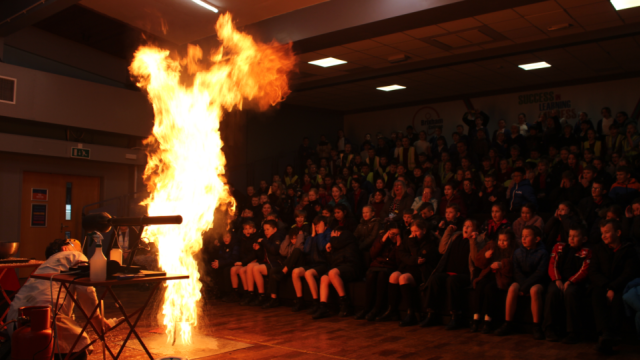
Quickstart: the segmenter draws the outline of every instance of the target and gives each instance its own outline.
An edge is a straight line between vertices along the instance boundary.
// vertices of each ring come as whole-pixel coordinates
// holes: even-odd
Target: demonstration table
[[[150,300],[157,290],[160,284],[164,281],[189,279],[189,275],[169,275],[153,277],[139,277],[121,280],[91,281],[88,277],[84,278],[77,278],[72,274],[58,274],[53,277],[53,281],[61,284],[57,297],[54,309],[58,309],[58,304],[60,299],[61,289],[64,288],[71,300],[82,313],[87,320],[80,333],[71,347],[72,351],[90,324],[98,338],[92,341],[82,349],[76,351],[81,352],[86,349],[98,340],[102,341],[104,347],[114,359],[118,359],[121,355],[123,350],[131,335],[135,336],[150,359],[154,359],[135,329],[140,319]],[[131,313],[127,314],[122,304],[113,290],[111,286],[118,285],[141,285],[147,283],[157,283],[153,287],[143,306]],[[124,320],[119,322],[109,330],[103,333],[95,327],[90,320],[94,317],[100,306],[101,301],[106,297],[107,293],[111,294],[117,306],[123,314]],[[70,286],[98,286],[105,287],[104,291],[98,299],[98,303],[89,316],[83,309],[74,295],[70,290]],[[128,333],[116,355],[111,350],[106,343],[105,335],[126,322],[130,328]],[[32,278],[49,281],[54,274],[32,274]],[[133,323],[129,319],[136,314],[139,314]],[[65,360],[71,359],[69,354]]]
[[[0,264],[0,280],[8,270],[14,270],[18,268],[25,268],[34,267],[32,274],[40,265],[44,263],[44,261],[36,260],[30,260],[29,262],[23,263],[14,263]],[[0,326],[4,324],[4,320],[6,317],[10,306],[12,302],[10,298],[7,294],[2,286],[0,286],[0,291],[2,295],[9,305],[0,318]],[[21,286],[18,283],[18,289],[14,290],[17,292]]]

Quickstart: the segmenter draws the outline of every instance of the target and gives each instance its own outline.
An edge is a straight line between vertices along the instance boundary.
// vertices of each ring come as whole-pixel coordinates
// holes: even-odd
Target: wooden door
[[[82,242],[81,214],[83,206],[100,201],[100,178],[81,176],[30,172],[24,172],[23,177],[20,242],[19,257],[45,260],[45,250],[49,243],[57,238],[74,238]],[[20,272],[20,277],[28,277],[28,271]]]

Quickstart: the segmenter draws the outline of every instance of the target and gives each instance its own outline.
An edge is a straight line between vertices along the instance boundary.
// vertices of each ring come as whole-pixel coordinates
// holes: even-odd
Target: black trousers
[[[268,291],[272,294],[278,295],[279,283],[289,278],[293,269],[304,266],[304,257],[302,252],[299,248],[295,248],[292,252],[288,258],[283,263],[282,267],[273,267],[269,269],[268,278]],[[282,270],[285,267],[287,267],[287,273],[283,275]]]
[[[622,292],[618,292],[614,293],[613,301],[609,302],[606,296],[608,291],[605,287],[599,287],[595,286],[592,290],[592,304],[598,332],[605,338],[613,338],[619,336],[625,314],[624,304],[622,298]]]
[[[584,328],[584,318],[586,312],[584,306],[586,294],[586,288],[582,285],[578,285],[571,283],[564,292],[557,286],[555,282],[551,282],[548,287],[545,304],[544,328],[553,330],[557,333],[564,333],[566,328],[567,332],[582,335]]]
[[[378,268],[370,269],[367,272],[365,277],[366,291],[366,310],[370,311],[374,309],[380,311],[385,308],[388,296],[388,286],[389,278],[392,273],[390,269]]]
[[[503,318],[505,313],[506,299],[508,291],[500,289],[498,286],[494,273],[490,272],[484,277],[476,283],[476,286],[472,296],[472,309],[475,314],[479,314],[481,320],[483,315],[488,315],[493,320]]]
[[[424,298],[424,310],[431,312],[441,312],[446,310],[445,305],[450,311],[455,312],[461,311],[465,308],[464,303],[467,298],[467,289],[470,284],[470,277],[468,274],[462,275],[450,275],[446,273],[432,274],[428,281]]]

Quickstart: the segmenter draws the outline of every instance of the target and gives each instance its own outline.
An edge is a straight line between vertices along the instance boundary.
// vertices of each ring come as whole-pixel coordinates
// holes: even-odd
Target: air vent
[[[17,80],[12,78],[4,77],[0,76],[0,102],[15,104],[15,95]]]

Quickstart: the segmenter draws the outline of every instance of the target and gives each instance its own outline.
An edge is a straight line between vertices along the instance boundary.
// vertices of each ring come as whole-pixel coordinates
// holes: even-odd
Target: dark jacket
[[[492,205],[505,202],[505,196],[504,187],[497,183],[489,193],[485,187],[482,192],[482,196],[480,196],[480,200],[478,211],[480,213],[491,213]],[[492,197],[497,198],[493,202],[488,199]]]
[[[313,238],[312,236],[308,236],[304,244],[303,250],[305,257],[305,264],[311,268],[316,267],[327,262],[326,250],[326,246],[330,239],[331,229],[327,228],[322,234],[317,234]]]
[[[229,244],[225,244],[221,239],[215,247],[213,259],[218,261],[218,268],[220,269],[233,266],[237,262],[240,260],[240,247],[237,239],[232,236],[232,238]]]
[[[264,261],[274,267],[278,267],[282,266],[282,262],[283,258],[280,252],[281,242],[283,241],[278,231],[268,238],[263,238],[261,242],[258,243],[263,254]]]
[[[354,235],[358,241],[358,246],[361,251],[366,251],[370,249],[378,234],[380,227],[380,221],[374,217],[367,221],[368,220],[360,219],[360,223],[355,230]]]
[[[466,218],[467,216],[466,206],[462,198],[455,192],[451,198],[452,199],[447,199],[444,195],[440,200],[438,204],[438,212],[437,212],[440,217],[444,218],[446,212],[446,208],[450,205],[457,205],[460,210],[460,217]]]
[[[560,242],[555,245],[551,254],[548,272],[552,281],[560,280],[565,282],[570,281],[575,284],[582,282],[587,278],[589,272],[589,268],[592,256],[591,250],[585,247],[573,248],[566,243]]]
[[[403,240],[396,253],[397,258],[398,270],[402,273],[411,273],[415,277],[419,273],[421,278],[414,278],[417,285],[426,282],[438,263],[441,257],[438,249],[439,243],[437,236],[432,231],[428,231],[422,238],[413,237],[409,237]],[[425,259],[424,264],[418,264],[419,257]]]
[[[627,284],[632,280],[640,276],[640,262],[636,251],[632,243],[628,242],[623,244],[620,248],[615,251],[603,242],[592,248],[592,259],[589,271],[589,278],[593,286],[606,288],[615,292],[621,294]]]
[[[568,241],[569,229],[572,224],[576,223],[580,224],[581,222],[580,217],[574,214],[569,214],[560,218],[553,216],[546,222],[543,231],[545,235],[543,239],[547,250],[550,251],[554,248],[555,244],[559,242],[567,243]]]
[[[412,196],[405,192],[405,193],[399,201],[397,207],[393,211],[391,210],[395,200],[395,196],[390,197],[388,201],[385,204],[383,211],[383,216],[388,217],[391,212],[395,213],[396,215],[395,219],[402,219],[402,213],[404,209],[410,208],[413,202]]]
[[[596,203],[592,196],[582,199],[579,203],[578,210],[590,229],[594,226],[599,226],[599,224],[595,221],[599,219],[599,213],[602,209],[609,208],[612,204],[611,200],[606,195],[602,197],[601,203]]]
[[[497,223],[491,218],[482,226],[480,233],[485,233],[485,240],[487,241],[491,240],[492,241],[498,241],[498,232],[501,230],[511,228],[511,224],[505,217],[501,222]]]
[[[532,287],[537,284],[544,284],[548,278],[547,276],[549,259],[549,255],[545,248],[546,247],[540,241],[535,248],[529,249],[521,246],[514,253],[514,265],[513,263],[515,281],[520,285],[520,292],[528,294],[531,288]]]
[[[501,267],[496,270],[492,269],[491,266],[494,261],[490,258],[486,258],[486,252],[493,249],[494,254],[501,249],[499,249],[496,241],[488,241],[484,248],[476,254],[475,265],[482,270],[481,271],[477,278],[473,282],[473,287],[475,288],[478,281],[479,281],[492,271],[494,272],[498,288],[503,290],[507,290],[513,282],[513,258],[505,258],[501,260]]]
[[[360,195],[356,203],[355,198],[355,191],[350,191],[347,195],[347,199],[350,204],[352,210],[356,219],[360,219],[362,215],[362,210],[365,205],[367,205],[369,198],[369,193],[363,189],[360,190]]]
[[[448,245],[436,267],[433,273],[453,272],[459,275],[468,275],[471,279],[471,273],[469,257],[471,252],[469,240],[463,237],[462,232],[458,232],[453,235],[453,238]]]
[[[397,248],[396,243],[387,238],[383,243],[382,239],[385,234],[380,234],[376,239],[373,244],[370,250],[370,253],[372,261],[369,268],[386,268],[393,271],[397,268],[396,257]]]
[[[514,185],[511,189],[509,200],[509,210],[515,211],[519,211],[524,204],[528,203],[537,204],[537,199],[533,188],[530,183],[528,179],[522,179],[519,183]]]
[[[253,244],[257,242],[259,234],[255,233],[248,237],[243,234],[240,235],[240,260],[243,266],[245,266],[255,260],[259,259],[260,250],[253,250]]]
[[[331,245],[331,251],[327,252],[327,256],[330,268],[335,268],[342,265],[350,265],[359,268],[360,264],[360,253],[357,245],[357,241],[351,232],[347,231],[343,231],[339,236],[331,237],[329,241]]]

